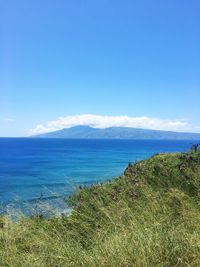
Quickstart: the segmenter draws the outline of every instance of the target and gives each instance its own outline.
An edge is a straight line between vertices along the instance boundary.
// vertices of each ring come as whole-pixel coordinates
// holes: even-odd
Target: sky
[[[26,136],[77,125],[91,125],[95,127],[124,126],[166,130],[200,132],[200,18],[199,14],[200,6],[200,0],[150,0],[133,1],[129,0],[38,0],[7,0],[0,2],[0,136]]]

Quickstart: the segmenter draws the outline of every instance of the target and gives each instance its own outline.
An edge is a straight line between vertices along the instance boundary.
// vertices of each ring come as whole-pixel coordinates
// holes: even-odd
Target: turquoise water
[[[191,146],[194,141],[132,140],[77,140],[55,139],[40,139],[18,138],[0,138],[0,201],[1,205],[4,210],[13,205],[20,205],[23,203],[36,203],[38,199],[41,201],[50,201],[55,205],[62,205],[60,204],[55,204],[55,199],[62,199],[59,197],[71,195],[78,185],[87,185],[108,180],[122,174],[128,163],[140,160],[159,152],[164,152],[187,151]]]

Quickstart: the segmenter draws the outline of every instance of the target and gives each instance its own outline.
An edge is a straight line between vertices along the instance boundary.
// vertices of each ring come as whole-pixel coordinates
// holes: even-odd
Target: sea
[[[0,214],[17,212],[28,215],[33,215],[54,210],[59,213],[65,213],[70,211],[66,199],[76,191],[81,186],[86,186],[111,180],[120,175],[122,175],[129,162],[136,162],[147,158],[157,153],[166,152],[187,152],[195,141],[185,140],[98,140],[54,139],[24,138],[0,138]]]

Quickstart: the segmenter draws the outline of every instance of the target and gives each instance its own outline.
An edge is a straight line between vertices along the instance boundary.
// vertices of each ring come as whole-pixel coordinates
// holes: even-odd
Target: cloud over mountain
[[[56,120],[50,121],[43,124],[39,124],[34,128],[30,130],[30,134],[32,135],[45,133],[58,130],[65,128],[68,128],[79,125],[85,125],[90,126],[96,128],[119,127],[129,127],[140,128],[160,130],[175,131],[190,131],[194,130],[188,122],[187,120],[183,119],[176,119],[170,120],[166,119],[154,118],[146,116],[137,117],[123,116],[105,116],[89,114],[82,114],[80,115],[75,115],[71,116],[61,117]]]

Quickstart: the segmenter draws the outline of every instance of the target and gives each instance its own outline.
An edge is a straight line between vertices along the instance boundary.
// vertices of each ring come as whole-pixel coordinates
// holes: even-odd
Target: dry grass
[[[168,267],[177,266],[200,266],[200,211],[199,207],[200,175],[200,152],[196,153],[159,155],[131,166],[126,170],[125,175],[110,183],[94,186],[82,190],[75,194],[71,200],[75,208],[72,214],[68,217],[47,219],[37,218],[22,219],[19,223],[15,223],[6,218],[1,218],[0,229],[0,266],[5,267],[61,267],[70,266],[77,267],[81,266],[90,267],[122,267],[164,266]]]

